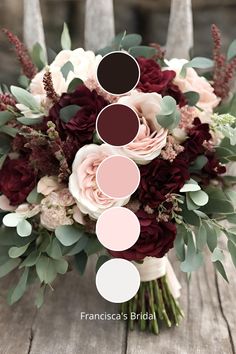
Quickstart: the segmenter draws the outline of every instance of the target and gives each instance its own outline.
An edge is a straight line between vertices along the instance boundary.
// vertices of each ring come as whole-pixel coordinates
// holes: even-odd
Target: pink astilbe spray
[[[214,71],[213,74],[213,85],[216,95],[222,99],[222,100],[228,97],[230,90],[231,81],[235,73],[236,69],[236,58],[234,58],[228,62],[226,56],[221,52],[222,47],[221,40],[221,33],[218,27],[214,23],[211,28],[211,32],[214,46],[213,49]]]
[[[19,38],[7,29],[2,29],[3,33],[6,34],[7,37],[9,41],[15,48],[16,53],[19,61],[20,62],[23,74],[28,78],[31,79],[35,76],[37,72],[37,68],[36,67],[33,63],[28,51],[25,46],[19,39]]]
[[[11,94],[7,93],[4,93],[0,94],[0,111],[4,111],[8,109],[7,108],[8,106],[15,107],[16,102],[14,98]]]
[[[43,77],[43,81],[44,89],[48,98],[51,99],[52,102],[55,103],[58,101],[59,97],[56,92],[53,85],[52,76],[50,71],[48,70],[47,69]]]

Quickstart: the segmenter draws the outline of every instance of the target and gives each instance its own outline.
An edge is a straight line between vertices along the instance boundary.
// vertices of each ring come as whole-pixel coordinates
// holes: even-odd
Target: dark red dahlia
[[[184,106],[187,102],[184,96],[177,85],[173,84],[173,80],[177,74],[172,70],[162,70],[158,63],[152,59],[148,59],[140,57],[137,60],[140,67],[140,80],[137,86],[142,92],[155,92],[160,94],[163,96],[169,95],[173,97],[180,106]]]
[[[98,114],[108,103],[102,96],[98,95],[95,90],[91,91],[84,85],[80,85],[73,93],[64,93],[59,100],[49,111],[49,116],[45,118],[45,122],[52,121],[56,124],[57,130],[63,143],[62,146],[65,154],[69,161],[73,161],[75,155],[78,149],[84,145],[92,142],[95,128],[96,119]],[[60,118],[60,109],[70,105],[78,105],[80,108],[74,116],[70,119],[68,123],[63,122]]]
[[[161,158],[157,157],[148,164],[140,167],[141,178],[139,187],[137,192],[139,201],[144,205],[148,205],[150,207],[154,209],[158,207],[160,203],[166,200],[166,195],[170,193],[180,192],[179,191],[185,183],[190,177],[188,169],[188,164],[185,160],[178,157],[171,163],[170,161],[159,159]]]
[[[182,159],[183,158],[189,161],[189,163],[193,162],[197,157],[198,156],[205,153],[206,149],[203,144],[205,141],[209,141],[212,137],[209,131],[209,124],[205,123],[201,123],[200,119],[199,118],[195,118],[193,123],[193,127],[189,130],[188,135],[188,139],[184,142],[183,147],[184,145],[184,151],[178,155],[178,158]]]
[[[33,189],[36,185],[36,176],[34,171],[26,159],[15,159],[11,160],[8,156],[4,163],[0,172],[0,192],[6,196],[10,201],[11,205],[17,206],[25,201],[28,195]]]
[[[124,251],[116,252],[118,251],[109,251],[112,256],[126,259],[131,261],[132,260],[136,261],[143,260],[146,256],[150,256],[160,258],[164,256],[169,250],[169,249],[173,247],[173,243],[176,236],[176,225],[171,222],[157,222],[155,214],[147,214],[144,210],[139,210],[136,214],[140,222],[141,232],[139,238],[135,244],[130,248]]]

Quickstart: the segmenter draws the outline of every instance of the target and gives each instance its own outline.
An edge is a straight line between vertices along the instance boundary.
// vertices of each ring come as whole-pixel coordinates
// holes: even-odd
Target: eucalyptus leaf
[[[213,262],[219,261],[222,262],[224,261],[224,255],[222,250],[216,247],[213,252],[211,256],[212,263]]]
[[[26,199],[29,204],[40,204],[41,200],[45,197],[43,195],[37,192],[37,187],[35,187],[29,194]]]
[[[230,45],[227,52],[227,60],[229,60],[229,61],[233,59],[236,55],[236,40],[233,40]]]
[[[204,226],[206,230],[207,234],[207,242],[208,248],[209,248],[211,252],[215,252],[214,251],[217,246],[217,234],[216,230],[213,226],[208,223],[204,221]]]
[[[182,262],[180,267],[183,272],[190,273],[193,271],[196,271],[203,263],[203,257],[201,253],[197,251],[194,244],[192,232],[189,231],[188,234],[188,239],[186,255],[184,262]]]
[[[37,250],[35,250],[29,254],[24,260],[21,264],[19,268],[26,267],[31,267],[35,265],[40,256],[40,252]]]
[[[57,259],[59,260],[54,260],[55,270],[56,268],[57,273],[61,274],[65,274],[67,272],[68,268],[68,262],[64,259],[59,259],[61,260]]]
[[[186,203],[188,210],[192,211],[198,209],[199,207],[198,205],[194,203],[194,202],[190,197],[188,192],[186,195]]]
[[[16,258],[14,259],[10,259],[4,264],[0,266],[0,278],[4,277],[6,275],[16,268],[21,262],[21,260],[20,258]]]
[[[140,45],[142,41],[142,37],[138,34],[129,34],[125,36],[124,36],[122,40],[121,41],[121,45],[123,49],[128,51],[131,47],[139,46]]]
[[[235,267],[236,267],[236,244],[230,239],[229,238],[227,245],[228,245],[228,249],[230,253],[231,257]]]
[[[87,254],[83,251],[79,252],[81,253],[76,254],[74,258],[75,262],[75,266],[77,270],[78,270],[81,275],[83,275],[85,271],[88,259],[88,258]]]
[[[14,114],[12,112],[6,111],[0,111],[0,126],[2,126],[6,124],[8,122],[14,118]]]
[[[20,278],[18,283],[16,287],[12,290],[11,291],[8,297],[8,303],[11,305],[15,303],[22,297],[26,290],[27,286],[27,282],[29,271],[28,267],[27,269],[26,267],[21,277]]]
[[[42,306],[44,302],[44,298],[46,286],[45,285],[41,286],[41,287],[38,292],[35,299],[35,304],[38,309],[42,307],[40,306]]]
[[[112,39],[111,46],[111,51],[115,51],[113,50],[119,51],[121,49],[121,45],[122,41],[125,37],[126,35],[126,31],[124,31],[119,33]],[[106,48],[108,48],[107,46]]]
[[[30,118],[28,117],[18,117],[17,120],[19,122],[23,125],[29,126],[41,124],[43,120],[43,116],[41,117]]]
[[[3,155],[8,153],[11,149],[11,138],[8,136],[4,134],[3,133],[0,137],[0,155]]]
[[[46,256],[41,255],[36,264],[36,271],[41,282],[47,284],[48,284],[52,283],[55,279],[57,275],[57,271],[55,267],[54,260]]]
[[[200,98],[200,97],[199,93],[198,93],[194,91],[187,91],[189,92],[185,92],[184,95],[187,101],[188,106],[195,106],[199,100]]]
[[[141,57],[150,58],[154,57],[157,53],[157,49],[152,47],[144,46],[136,46],[129,48],[129,54],[130,54],[134,57]]]
[[[47,64],[47,59],[44,51],[39,42],[35,43],[31,52],[31,57],[34,63],[40,72]]]
[[[31,235],[32,230],[32,226],[29,221],[28,221],[24,219],[22,219],[22,221],[21,219],[17,225],[17,232],[19,236],[23,237],[27,237]]]
[[[100,267],[111,258],[107,255],[101,255],[98,259],[96,263],[96,273]]]
[[[63,122],[67,123],[69,122],[71,118],[73,118],[80,109],[80,106],[76,105],[68,105],[70,106],[63,107],[60,111],[60,118]]]
[[[67,80],[68,75],[71,70],[73,72],[74,71],[74,67],[72,63],[69,61],[65,63],[61,68],[61,72],[65,80]]]
[[[83,250],[84,250],[87,245],[89,239],[88,238],[86,235],[83,235],[78,241],[72,249],[67,253],[66,254],[70,256],[71,256],[75,255],[79,253]]]
[[[180,192],[186,192],[197,191],[201,190],[200,186],[198,184],[195,180],[191,179],[187,181],[186,181],[184,185],[180,190]]]
[[[95,236],[91,236],[88,240],[88,242],[84,250],[87,254],[89,256],[103,249],[103,246]]]
[[[56,228],[55,233],[56,236],[63,246],[70,246],[74,244],[82,237],[83,233],[82,231],[75,227],[71,225],[64,225]]]
[[[5,154],[1,156],[0,159],[0,169],[1,169],[7,157],[7,154]]]
[[[63,31],[61,37],[61,45],[62,49],[66,50],[70,50],[71,48],[71,40],[67,24],[65,23],[64,22]]]
[[[197,232],[196,233],[196,238],[195,236],[196,242],[196,246],[199,251],[202,251],[205,246],[207,242],[207,232],[203,224],[201,224]]]
[[[226,281],[227,282],[229,283],[228,278],[223,265],[220,261],[215,261],[217,262],[214,262],[215,269],[217,270]]]
[[[19,214],[13,212],[13,213],[6,214],[3,219],[3,224],[8,227],[17,227],[18,224],[21,220],[22,222],[23,217]]]
[[[75,78],[69,83],[68,87],[67,92],[73,92],[78,86],[83,85],[83,81],[79,78]]]
[[[51,258],[56,259],[61,259],[62,255],[61,245],[60,243],[56,237],[54,237],[52,241],[49,244],[46,250],[47,253]]]
[[[22,88],[15,86],[11,86],[11,92],[15,97],[17,99],[18,103],[24,104],[27,107],[34,111],[40,111],[40,107],[33,95],[26,90]]]
[[[17,258],[24,254],[27,249],[29,245],[30,244],[27,244],[21,247],[11,247],[9,250],[9,257],[12,258]]]
[[[9,135],[9,136],[14,138],[17,134],[18,133],[18,129],[16,128],[14,128],[10,126],[1,126],[0,128],[0,132],[5,134]]]
[[[208,194],[201,190],[198,191],[190,192],[189,195],[191,199],[195,204],[199,206],[203,206],[207,204],[209,200]]]
[[[185,259],[185,250],[184,235],[186,235],[187,234],[186,229],[183,225],[178,225],[176,239],[175,237],[174,246],[177,258],[181,261],[183,262]]]

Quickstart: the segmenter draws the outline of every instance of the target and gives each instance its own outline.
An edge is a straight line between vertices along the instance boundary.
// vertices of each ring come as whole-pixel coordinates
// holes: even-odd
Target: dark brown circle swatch
[[[128,54],[124,52],[112,52],[103,57],[97,68],[97,79],[100,85],[103,89],[111,94],[118,95],[126,93],[133,89],[137,84],[139,80],[140,75],[140,71],[139,66],[137,62],[133,57]]]
[[[114,146],[123,146],[128,144],[136,138],[139,128],[139,119],[136,113],[129,107],[125,105],[116,103],[105,107],[99,114],[96,121],[97,131],[100,137],[104,142]]]

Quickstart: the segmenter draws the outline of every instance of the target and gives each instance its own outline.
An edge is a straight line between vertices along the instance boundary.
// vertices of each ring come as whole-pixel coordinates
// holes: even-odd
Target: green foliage
[[[61,45],[62,49],[66,50],[70,50],[71,48],[71,40],[67,24],[65,22],[63,28],[63,29],[61,37]]]
[[[85,271],[88,259],[88,255],[83,251],[79,252],[81,253],[76,254],[74,258],[76,270],[77,269],[81,275],[83,275]]]
[[[96,263],[96,273],[100,267],[111,258],[107,255],[101,255],[98,259]]]
[[[27,197],[27,202],[30,204],[39,204],[44,197],[43,195],[37,192],[37,187],[35,187],[29,194]]]
[[[194,58],[185,64],[183,66],[181,70],[180,75],[184,77],[186,76],[186,69],[190,67],[200,69],[208,69],[212,68],[214,64],[213,60],[203,57],[196,57]]]
[[[68,105],[70,106],[63,107],[60,111],[60,118],[63,122],[67,123],[69,122],[71,118],[73,118],[80,109],[80,106],[76,105]]]
[[[11,289],[8,295],[8,303],[11,305],[20,300],[20,299],[24,294],[26,290],[27,286],[27,282],[29,273],[29,269],[27,268],[25,268],[23,273],[19,280],[19,281],[15,288]]]
[[[74,67],[72,63],[69,61],[65,63],[61,68],[61,72],[65,80],[67,80],[67,78],[71,70],[72,72],[74,71]]]
[[[0,127],[4,125],[14,118],[14,114],[12,112],[6,111],[0,111]]]
[[[233,59],[236,55],[236,40],[233,40],[230,45],[227,52],[227,60],[229,60],[229,61]]]
[[[187,247],[185,260],[182,262],[180,267],[183,272],[191,273],[192,271],[196,271],[203,263],[203,257],[201,253],[196,249],[193,238],[193,235],[191,231],[187,231]]]
[[[17,120],[19,122],[23,125],[29,126],[41,124],[43,120],[43,116],[39,117],[32,118],[28,117],[18,117]]]
[[[184,95],[187,101],[187,104],[190,106],[195,106],[199,100],[200,96],[199,93],[192,91],[187,91],[189,92],[185,92]]]
[[[20,258],[16,258],[12,259],[9,259],[7,262],[0,266],[0,278],[4,277],[6,275],[16,268],[19,264],[20,264],[21,260]]]
[[[11,86],[11,92],[18,102],[24,105],[29,108],[34,112],[36,112],[40,111],[40,107],[38,103],[35,99],[33,95],[24,89],[16,86]]]
[[[56,228],[55,233],[56,236],[62,245],[66,246],[70,246],[76,243],[83,235],[84,234],[82,230],[72,225],[64,225]]]
[[[83,84],[83,81],[82,80],[78,78],[74,78],[69,84],[68,89],[67,91],[69,92],[73,92],[77,87]]]
[[[160,112],[156,117],[158,123],[164,128],[166,128],[170,130],[174,129],[179,124],[180,118],[180,114],[178,110],[177,111],[176,101],[170,96],[164,96],[161,102],[161,108]]]
[[[35,43],[31,52],[31,57],[34,64],[35,64],[39,71],[41,71],[47,64],[47,59],[44,51],[41,45],[37,42],[38,43]]]
[[[136,58],[139,57],[151,58],[157,54],[157,49],[152,47],[146,46],[133,46],[135,47],[131,47],[128,52],[129,52],[129,54]]]

